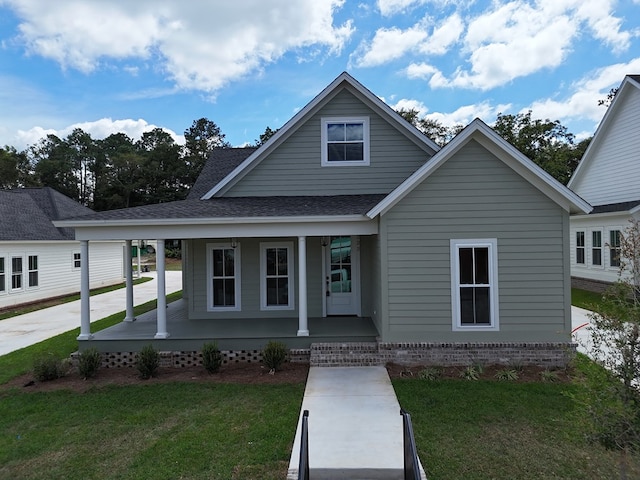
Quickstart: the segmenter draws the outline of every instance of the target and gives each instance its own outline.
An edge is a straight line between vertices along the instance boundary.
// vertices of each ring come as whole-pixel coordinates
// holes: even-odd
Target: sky
[[[234,147],[255,142],[266,127],[279,128],[343,71],[348,72],[393,108],[416,108],[422,117],[438,120],[446,125],[467,124],[477,117],[492,125],[498,114],[518,114],[531,110],[533,118],[558,120],[580,139],[593,134],[606,109],[597,103],[628,74],[640,74],[640,0],[374,0],[191,0],[0,0],[0,144],[23,150],[50,133],[64,138],[76,127],[99,139],[120,131],[137,140],[143,132],[160,126],[184,144],[183,132],[202,116],[216,123]]]

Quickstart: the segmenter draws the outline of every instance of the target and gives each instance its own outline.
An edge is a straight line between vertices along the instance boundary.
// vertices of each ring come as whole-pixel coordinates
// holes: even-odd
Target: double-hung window
[[[81,267],[81,253],[79,252],[73,252],[73,269],[76,270],[80,269]]]
[[[370,161],[369,156],[369,117],[331,117],[329,118],[322,118],[321,123],[322,128],[321,135],[322,150],[321,161],[321,166],[342,166],[369,165]]]
[[[620,267],[621,241],[621,230],[611,230],[609,234],[610,266],[612,267]]]
[[[290,241],[282,243],[261,243],[260,271],[261,275],[261,308],[264,310],[290,310],[294,309],[294,281],[293,274],[294,270],[293,245]]]
[[[602,230],[593,230],[592,233],[592,244],[591,249],[592,253],[591,258],[593,266],[602,266]]]
[[[576,231],[576,264],[585,264],[585,231]]]
[[[23,288],[23,256],[14,256],[11,260],[11,290],[19,290]]]
[[[6,268],[5,259],[4,257],[0,257],[0,294],[2,293],[6,293]]]
[[[497,239],[482,239],[480,240],[451,240],[450,244],[451,264],[452,292],[453,330],[499,330],[498,315],[497,253]]]
[[[38,268],[38,255],[28,255],[28,287],[37,287],[39,283]]]
[[[222,244],[207,244],[207,268],[208,286],[207,290],[208,308],[209,311],[238,311],[241,309],[240,300],[240,245]]]

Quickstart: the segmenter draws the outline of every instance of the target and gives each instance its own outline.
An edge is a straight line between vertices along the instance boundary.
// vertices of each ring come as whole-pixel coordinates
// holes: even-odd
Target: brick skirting
[[[604,293],[612,284],[611,282],[607,282],[598,280],[589,279],[578,277],[571,277],[571,287],[589,291],[597,293]]]

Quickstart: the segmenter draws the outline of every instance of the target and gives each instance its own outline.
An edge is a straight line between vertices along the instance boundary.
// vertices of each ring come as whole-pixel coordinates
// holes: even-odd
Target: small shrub
[[[467,380],[478,380],[482,372],[482,366],[474,366],[470,365],[465,368],[460,372],[459,376]]]
[[[418,374],[418,378],[432,382],[439,379],[442,375],[442,369],[437,367],[424,367]]]
[[[207,372],[211,374],[218,372],[222,363],[222,356],[220,351],[217,346],[216,342],[211,343],[205,343],[202,348],[202,357],[203,365]]]
[[[141,379],[148,379],[156,376],[159,367],[160,359],[159,353],[155,350],[151,344],[149,344],[141,349],[137,356],[136,365]]]
[[[555,382],[559,380],[559,376],[557,372],[548,369],[544,369],[546,370],[540,372],[540,374],[542,381],[547,382]]]
[[[35,379],[42,382],[54,380],[63,377],[66,373],[69,367],[60,359],[52,354],[48,354],[35,358],[33,366],[33,374]]]
[[[513,381],[518,379],[519,378],[519,374],[517,370],[514,368],[510,368],[512,369],[504,369],[499,371],[495,374],[495,378],[501,381]]]
[[[91,348],[79,353],[78,358],[78,370],[81,376],[85,379],[95,377],[100,367],[101,367],[102,359],[101,355],[96,348]]]
[[[263,362],[271,371],[277,371],[280,367],[282,363],[286,360],[288,352],[287,346],[284,343],[275,341],[269,341],[262,351],[262,356]]]

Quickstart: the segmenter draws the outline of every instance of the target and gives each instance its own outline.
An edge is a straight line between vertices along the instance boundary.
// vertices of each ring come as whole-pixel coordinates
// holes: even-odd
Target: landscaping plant
[[[85,379],[95,377],[100,367],[101,367],[102,359],[100,352],[95,348],[90,348],[78,354],[78,370],[80,375]]]
[[[136,361],[136,366],[139,372],[140,378],[147,379],[157,376],[160,360],[160,355],[151,344],[149,344],[141,349],[141,350],[138,354]]]
[[[288,351],[287,347],[283,342],[273,341],[269,341],[262,351],[262,355],[263,363],[272,371],[277,371],[287,358]]]
[[[43,382],[57,379],[62,377],[66,374],[68,367],[61,359],[50,353],[36,357],[33,364],[33,373],[35,380]]]
[[[222,355],[218,347],[216,341],[212,343],[205,343],[202,348],[202,359],[203,365],[208,373],[212,374],[218,372],[222,363]]]

